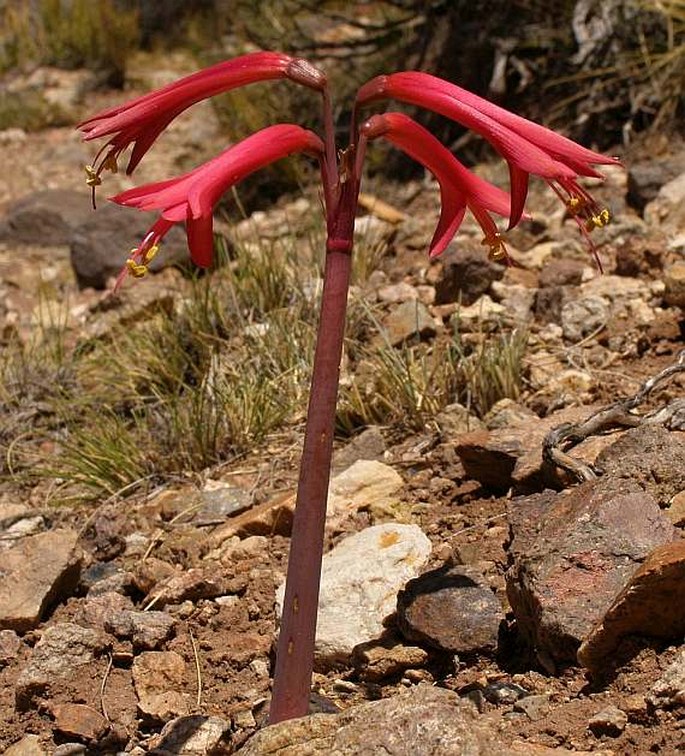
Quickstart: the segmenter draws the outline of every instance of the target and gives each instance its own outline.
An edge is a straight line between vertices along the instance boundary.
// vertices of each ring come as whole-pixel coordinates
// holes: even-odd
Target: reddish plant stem
[[[328,226],[324,283],[303,450],[289,556],[286,586],[277,653],[269,720],[272,724],[308,714],[313,662],[327,498],[333,445],[340,362],[342,353],[351,267],[352,237],[359,184],[353,173],[340,187],[339,199]]]

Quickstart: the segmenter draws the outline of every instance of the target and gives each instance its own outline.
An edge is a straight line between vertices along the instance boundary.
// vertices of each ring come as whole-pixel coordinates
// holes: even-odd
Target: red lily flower
[[[185,77],[162,88],[92,116],[78,125],[86,141],[106,136],[111,137],[98,152],[93,165],[87,167],[87,183],[94,188],[101,183],[100,175],[103,169],[117,171],[117,158],[130,144],[134,145],[126,170],[127,175],[132,172],[160,134],[176,116],[200,100],[252,83],[265,80],[287,78],[320,91],[325,88],[327,76],[306,61],[280,53],[270,52],[255,52],[222,62]]]
[[[213,246],[213,210],[221,195],[230,187],[258,169],[296,152],[304,152],[320,158],[325,147],[317,134],[296,125],[280,124],[264,128],[229,148],[213,159],[186,174],[173,179],[140,186],[110,198],[113,202],[145,211],[162,210],[161,215],[129,258],[118,282],[129,272],[138,278],[147,272],[147,265],[157,252],[160,241],[174,223],[185,221],[191,258],[198,266],[205,267],[211,265]]]
[[[360,105],[387,98],[392,98],[433,110],[477,132],[493,144],[509,163],[511,190],[510,228],[517,224],[521,217],[527,193],[529,173],[535,174],[545,179],[563,200],[586,233],[609,222],[608,211],[601,209],[588,193],[579,186],[576,180],[579,176],[602,176],[590,166],[597,164],[621,164],[618,160],[587,149],[546,128],[514,114],[462,88],[426,73],[410,71],[375,78],[363,86],[358,93],[356,102]]]
[[[437,138],[411,118],[401,113],[388,112],[370,118],[362,124],[359,131],[362,139],[370,140],[383,136],[429,170],[439,182],[441,195],[441,215],[429,248],[431,257],[435,257],[442,253],[460,226],[467,208],[473,213],[485,233],[483,244],[489,245],[491,258],[498,260],[508,259],[506,248],[499,232],[488,211],[494,212],[505,217],[509,214],[510,204],[509,194],[469,171]]]

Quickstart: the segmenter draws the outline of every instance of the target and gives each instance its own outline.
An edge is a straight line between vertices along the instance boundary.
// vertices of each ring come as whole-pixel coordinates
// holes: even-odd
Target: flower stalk
[[[192,260],[202,267],[211,265],[213,254],[212,212],[220,197],[237,182],[257,169],[297,152],[316,157],[321,167],[327,234],[323,289],[280,630],[274,675],[270,724],[307,714],[313,667],[326,509],[352,257],[355,216],[366,148],[371,141],[383,137],[433,173],[440,186],[441,214],[429,248],[431,256],[439,255],[451,242],[468,209],[480,224],[491,258],[511,264],[502,233],[489,213],[507,217],[510,229],[527,216],[524,209],[530,174],[544,178],[565,204],[596,257],[590,233],[610,222],[608,210],[601,208],[577,180],[582,176],[600,176],[592,165],[618,163],[617,159],[598,154],[441,79],[419,72],[406,72],[374,78],[360,89],[354,104],[348,147],[337,153],[330,94],[325,74],[306,61],[280,53],[257,52],[218,64],[135,100],[91,117],[79,126],[86,140],[107,137],[92,166],[86,167],[87,183],[95,193],[103,170],[117,171],[117,158],[127,147],[133,146],[126,173],[131,173],[168,123],[192,104],[217,93],[260,81],[286,78],[321,94],[324,138],[293,124],[272,125],[239,142],[205,164],[180,177],[138,187],[111,198],[115,203],[161,214],[127,260],[117,284],[127,276],[144,276],[167,231],[176,223],[185,223]],[[404,114],[388,112],[370,117],[357,126],[359,109],[389,97],[436,111],[476,131],[491,142],[510,165],[510,193],[498,188],[470,172],[429,132]]]

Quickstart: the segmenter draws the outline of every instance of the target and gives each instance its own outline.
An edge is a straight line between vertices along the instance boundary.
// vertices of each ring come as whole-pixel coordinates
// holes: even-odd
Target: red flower
[[[326,83],[325,75],[306,61],[276,52],[255,52],[209,67],[147,94],[104,111],[80,123],[78,127],[84,134],[84,139],[89,140],[111,136],[98,153],[92,166],[87,166],[88,184],[94,188],[101,183],[100,175],[103,169],[116,171],[118,157],[130,144],[134,145],[126,170],[130,174],[160,134],[176,116],[200,100],[255,82],[271,79],[287,78],[322,91]]]
[[[199,266],[206,267],[211,264],[213,247],[213,210],[221,195],[229,188],[253,172],[277,160],[297,152],[305,152],[320,158],[324,149],[322,141],[312,132],[296,125],[280,124],[265,128],[229,148],[216,157],[188,173],[170,180],[148,184],[126,191],[111,198],[112,202],[146,211],[162,210],[160,217],[128,259],[119,281],[129,272],[136,276],[143,276],[147,271],[147,265],[157,252],[159,243],[174,223],[185,222],[191,258]]]
[[[579,186],[576,179],[580,176],[602,176],[591,167],[596,164],[620,164],[618,160],[590,150],[544,127],[527,120],[453,84],[425,73],[409,71],[375,78],[360,88],[356,101],[359,105],[387,98],[392,98],[430,109],[458,122],[483,136],[504,156],[509,165],[511,189],[510,229],[521,219],[527,193],[529,174],[539,175],[547,181],[567,205],[586,235],[594,228],[606,225],[609,219],[608,211],[601,209],[587,191]]]
[[[466,169],[457,158],[428,131],[406,115],[399,113],[390,112],[373,116],[363,123],[360,128],[361,137],[368,140],[383,137],[430,170],[439,182],[441,194],[441,213],[439,222],[430,245],[430,256],[434,257],[442,253],[460,226],[467,207],[474,215],[486,234],[482,242],[490,248],[491,257],[498,260],[507,258],[507,252],[499,232],[488,211],[507,217],[510,209],[510,198],[509,194]]]

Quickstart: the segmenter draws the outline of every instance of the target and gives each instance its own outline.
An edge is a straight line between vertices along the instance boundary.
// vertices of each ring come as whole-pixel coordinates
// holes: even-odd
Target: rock
[[[656,708],[669,708],[674,706],[685,707],[685,649],[681,649],[678,655],[653,686],[647,699],[650,704]]]
[[[577,296],[577,289],[569,286],[551,286],[539,289],[536,293],[534,301],[533,309],[536,322],[543,324],[558,324],[561,320],[561,313],[564,306],[569,302],[574,300]]]
[[[377,682],[400,677],[407,669],[423,667],[428,660],[428,654],[424,649],[414,646],[407,646],[397,642],[393,638],[358,646],[353,651],[352,662],[360,678],[369,682]]]
[[[677,527],[685,527],[685,489],[674,496],[671,500],[668,507],[665,511],[665,513],[671,523]]]
[[[517,403],[513,400],[508,398],[504,398],[495,403],[486,414],[483,421],[487,430],[495,430],[495,429],[524,424],[539,419],[536,414],[526,407]]]
[[[70,247],[71,263],[80,288],[91,287],[97,289],[105,289],[110,278],[117,276],[124,265],[127,255],[127,250],[137,246],[148,231],[150,224],[148,215],[112,204],[108,204],[90,212],[87,218],[74,229],[68,240]],[[185,234],[180,227],[174,227],[165,235],[162,248],[149,267],[153,273],[170,265],[179,265],[187,262],[188,256]]]
[[[408,301],[395,307],[383,321],[383,326],[386,332],[389,343],[395,347],[413,339],[422,339],[432,337],[436,332],[436,326],[434,321],[425,305],[418,301]]]
[[[133,609],[133,602],[127,597],[115,592],[106,592],[92,597],[89,595],[84,603],[80,606],[75,618],[77,622],[86,626],[104,629],[111,619],[115,620],[124,613]]]
[[[675,178],[681,170],[685,170],[684,160],[679,160],[671,156],[665,158],[652,158],[648,161],[631,164],[628,169],[627,200],[629,205],[642,213],[647,205],[656,198],[662,186]]]
[[[15,659],[21,647],[22,643],[18,635],[13,630],[0,630],[0,670],[14,659]]]
[[[138,702],[139,713],[146,719],[163,722],[175,717],[188,715],[190,706],[190,697],[187,692],[190,686],[190,673],[184,660],[178,653],[171,652],[146,651],[133,660],[132,675]]]
[[[105,622],[105,629],[119,638],[132,639],[134,650],[154,650],[171,637],[176,629],[176,620],[168,614],[158,611],[142,611],[128,610],[109,616]]]
[[[681,599],[683,586],[685,582],[685,540],[677,540],[654,549],[630,578],[596,626],[591,631],[579,649],[578,660],[586,667],[595,672],[601,671],[607,667],[607,658],[615,649],[624,636],[637,635],[671,639],[682,638],[685,634],[685,604]]]
[[[502,279],[505,269],[503,265],[491,262],[485,249],[480,245],[454,241],[440,258],[436,266],[437,272],[434,276],[436,295],[435,304],[442,304],[460,302],[465,308],[471,305],[490,289],[491,282]]]
[[[233,576],[220,562],[200,568],[194,568],[173,574],[154,587],[154,604],[158,607],[162,607],[168,604],[179,604],[186,600],[208,599],[231,594],[241,593],[248,586],[248,576],[243,574]]]
[[[59,529],[27,537],[10,549],[0,553],[0,629],[13,629],[21,633],[37,627],[45,612],[57,602],[70,595],[78,584],[82,559],[81,551],[77,546],[78,534],[73,530]]]
[[[610,311],[608,302],[602,297],[590,295],[568,301],[561,307],[561,324],[565,338],[575,344],[596,331],[609,320]]]
[[[107,721],[98,711],[86,705],[69,703],[55,704],[51,709],[55,722],[55,730],[64,736],[77,738],[86,742],[97,742],[106,734],[109,728]]]
[[[550,694],[540,694],[538,695],[529,695],[522,697],[515,702],[513,707],[514,711],[525,713],[530,721],[539,721],[546,715],[550,707]]]
[[[360,511],[374,507],[384,507],[390,510],[396,499],[396,494],[403,485],[402,477],[390,466],[378,461],[359,460],[330,480],[327,504],[327,530],[334,532],[339,529],[343,521]]]
[[[15,202],[8,208],[4,219],[0,223],[0,240],[11,244],[52,246],[67,245],[74,229],[88,220],[92,212],[89,194],[65,189],[46,189],[28,195]]]
[[[4,752],[4,756],[47,756],[48,752],[42,747],[40,737],[36,735],[27,735],[19,741],[9,746]]]
[[[504,616],[500,603],[481,574],[472,567],[455,566],[430,571],[407,583],[406,587],[398,594],[397,607],[398,626],[405,638],[454,654],[493,653],[497,647],[499,629]]]
[[[624,731],[628,722],[628,718],[625,712],[615,706],[608,706],[593,716],[588,723],[588,727],[595,736],[600,737],[603,735],[607,735],[611,737],[616,737]]]
[[[374,425],[367,428],[348,442],[343,448],[336,450],[333,456],[332,469],[333,473],[337,474],[345,470],[359,460],[372,461],[381,461],[387,448],[385,440],[380,429]]]
[[[107,640],[101,633],[69,622],[65,622],[52,625],[46,628],[34,649],[28,665],[21,671],[16,684],[15,693],[18,709],[26,709],[34,697],[45,693],[46,689],[58,679],[67,677],[77,668],[91,663],[107,646]]]
[[[256,733],[241,750],[241,756],[297,756],[305,753],[309,756],[361,756],[368,754],[391,754],[397,756],[510,756],[510,746],[499,740],[494,727],[479,718],[476,708],[469,702],[461,699],[451,691],[423,684],[404,691],[393,697],[363,704],[335,715],[319,714],[283,722],[266,728]]]
[[[318,664],[325,667],[341,662],[347,662],[355,646],[377,639],[383,634],[385,620],[395,612],[397,594],[407,581],[416,576],[429,557],[431,550],[431,543],[418,526],[387,523],[368,528],[343,540],[323,558],[316,640],[316,657]],[[284,582],[277,591],[277,614],[281,616],[285,587]]]
[[[598,454],[594,464],[608,476],[634,480],[663,506],[685,488],[685,432],[670,431],[658,425],[645,425],[626,431],[614,442]]]
[[[645,207],[645,220],[651,225],[657,226],[664,230],[681,231],[685,222],[685,172],[683,172],[662,186],[658,193],[656,198]]]
[[[435,418],[440,429],[441,435],[446,439],[476,430],[480,430],[485,427],[482,421],[474,415],[470,413],[468,409],[459,403],[448,404]]]
[[[476,302],[469,306],[461,306],[450,316],[450,327],[454,333],[469,333],[481,331],[485,327],[493,328],[500,325],[507,313],[506,307],[492,300],[490,296],[484,293]]]
[[[664,301],[670,306],[680,307],[685,309],[685,261],[678,261],[664,270],[663,277],[665,288]]]
[[[522,421],[512,426],[499,427],[491,431],[477,431],[459,436],[455,444],[455,450],[461,461],[467,476],[497,490],[505,490],[514,485],[518,491],[538,490],[545,485],[559,485],[562,480],[557,470],[543,463],[542,454],[542,442],[551,429],[564,423],[581,421],[591,413],[593,407],[569,407],[541,419],[534,415],[523,415]],[[587,463],[593,463],[600,450],[595,439],[590,438],[570,450],[570,455]],[[600,446],[608,445],[612,440],[602,436]]]
[[[192,517],[192,522],[197,525],[214,525],[222,523],[231,516],[248,509],[253,502],[250,492],[238,486],[222,481],[216,481],[208,480],[200,493],[201,505]]]
[[[230,722],[215,716],[192,715],[173,719],[164,726],[159,735],[151,739],[149,754],[153,756],[204,756],[219,752],[228,751],[228,746],[225,740],[230,730]]]
[[[536,289],[520,284],[506,284],[502,282],[494,281],[491,286],[493,297],[496,301],[504,307],[507,318],[513,320],[514,322],[522,325],[528,322],[532,316],[532,311],[536,296]]]
[[[381,302],[392,303],[400,303],[419,299],[417,288],[406,282],[398,282],[400,283],[386,285],[378,289],[377,294],[378,298]]]
[[[565,286],[577,286],[581,284],[586,264],[580,260],[566,257],[561,257],[549,261],[543,266],[539,276],[539,286],[542,288]]]
[[[555,663],[576,663],[576,653],[581,642],[603,616],[634,571],[653,549],[674,539],[675,530],[661,512],[655,500],[630,480],[615,480],[610,478],[591,481],[561,494],[549,492],[512,500],[508,510],[512,539],[510,554],[512,565],[506,575],[507,594],[522,635],[536,651],[539,659],[546,668],[553,669]]]

